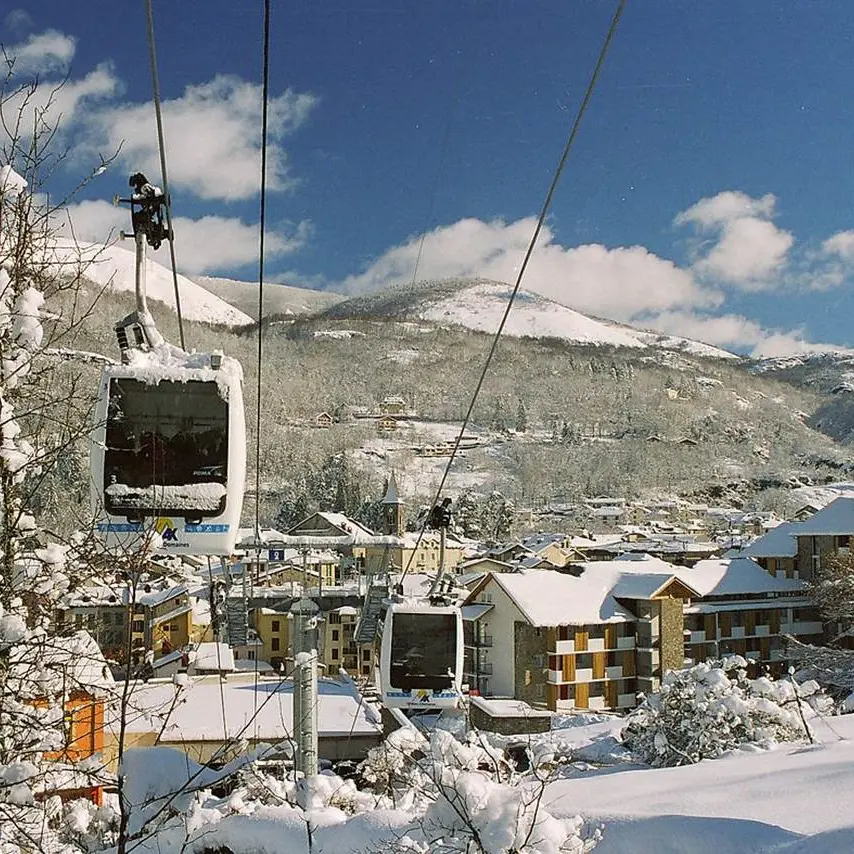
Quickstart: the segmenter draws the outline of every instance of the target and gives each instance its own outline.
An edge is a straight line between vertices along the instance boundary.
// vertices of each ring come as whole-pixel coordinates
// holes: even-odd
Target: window
[[[337,641],[339,640],[340,632],[339,630],[332,630],[332,639],[333,641]]]
[[[276,633],[280,633],[280,624],[281,626],[280,620],[273,620],[271,624],[271,628],[272,632]]]
[[[280,651],[280,639],[277,637],[273,637],[271,640],[271,647],[272,651]]]
[[[367,648],[367,647],[362,649],[362,656],[363,660],[370,660],[371,656],[371,652],[370,648]]]
[[[335,661],[339,660],[340,655],[338,647],[333,647],[331,650],[331,658],[334,662]]]
[[[144,620],[134,620],[132,629],[134,633],[143,633],[145,629],[145,625]]]
[[[588,653],[580,653],[575,656],[576,669],[587,669],[592,668],[592,654]]]
[[[334,611],[329,614],[329,624],[341,624],[341,615]]]

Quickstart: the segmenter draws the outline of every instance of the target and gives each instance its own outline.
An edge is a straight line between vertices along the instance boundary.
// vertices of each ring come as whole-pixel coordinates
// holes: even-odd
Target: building
[[[179,685],[168,679],[134,684],[130,700],[134,713],[125,720],[127,747],[169,746],[182,751],[197,763],[204,764],[215,758],[217,763],[224,763],[263,744],[280,745],[282,758],[290,754],[293,732],[293,682],[287,679],[261,677],[250,673],[231,673],[226,681],[218,675],[190,677]],[[351,683],[321,677],[318,681],[319,756],[326,760],[363,759],[369,749],[378,745],[383,737],[378,710],[360,697]],[[107,761],[115,761],[120,720],[116,708],[108,719],[105,749]]]
[[[783,635],[790,634],[807,643],[821,640],[822,626],[799,580],[773,576],[747,558],[699,561],[693,568],[678,567],[648,555],[626,555],[616,560],[591,562],[579,566],[579,576],[542,569],[516,573],[489,573],[473,587],[463,606],[465,645],[465,681],[482,695],[517,699],[552,709],[627,709],[635,706],[637,693],[657,690],[663,673],[699,661],[737,653],[754,662],[758,670],[779,670],[783,667]]]
[[[326,613],[322,630],[323,634],[321,644],[321,660],[330,676],[336,676],[342,667],[353,677],[367,677],[371,675],[373,663],[373,643],[358,644],[355,639],[355,632],[359,617],[360,610],[351,606],[341,606]]]
[[[798,526],[797,523],[785,522],[767,531],[742,549],[741,554],[754,560],[764,569],[774,576],[781,575],[786,578],[800,578],[798,563],[798,545],[794,533]]]
[[[800,577],[811,581],[821,569],[822,560],[829,556],[839,554],[849,554],[852,537],[854,537],[854,498],[839,497],[804,521],[794,524],[790,532],[797,542],[797,564]]]
[[[193,630],[193,609],[187,587],[183,585],[170,585],[166,582],[159,585],[146,583],[133,592],[130,588],[92,587],[81,588],[65,599],[56,609],[56,624],[61,631],[86,629],[94,638],[105,656],[118,661],[124,661],[127,647],[127,634],[129,629],[133,661],[139,663],[150,650],[155,659],[185,647],[190,641]]]

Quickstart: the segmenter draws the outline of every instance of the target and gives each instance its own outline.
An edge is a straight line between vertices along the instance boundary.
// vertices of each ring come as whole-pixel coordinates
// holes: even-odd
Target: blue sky
[[[582,311],[694,337],[744,352],[783,353],[811,346],[853,346],[854,216],[851,140],[854,136],[854,5],[835,2],[630,0],[524,285]],[[276,280],[358,293],[412,278],[420,233],[428,232],[417,278],[480,275],[512,280],[616,4],[602,0],[443,0],[425,4],[377,0],[370,3],[273,3],[271,84],[273,121],[268,272]],[[154,9],[179,262],[182,270],[251,279],[257,274],[258,156],[261,2],[154,2]],[[45,84],[70,74],[60,96],[62,142],[72,153],[49,189],[56,195],[87,171],[102,153],[123,142],[120,161],[89,186],[70,212],[79,236],[103,240],[124,216],[106,203],[136,168],[158,175],[143,3],[38,1],[6,14],[0,36],[22,79],[37,71]]]

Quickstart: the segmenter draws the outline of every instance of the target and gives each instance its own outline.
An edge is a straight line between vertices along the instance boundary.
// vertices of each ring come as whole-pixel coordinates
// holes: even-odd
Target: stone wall
[[[514,627],[515,652],[514,669],[514,697],[527,702],[534,706],[545,707],[547,701],[546,694],[548,657],[547,641],[549,632],[545,629],[539,629],[522,622],[515,622]]]
[[[683,603],[682,599],[668,597],[659,600],[660,614],[660,663],[662,676],[669,670],[683,669],[685,656],[684,647],[684,624]]]

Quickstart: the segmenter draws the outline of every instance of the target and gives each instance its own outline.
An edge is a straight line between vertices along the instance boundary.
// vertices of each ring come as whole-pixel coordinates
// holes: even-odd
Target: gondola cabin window
[[[418,689],[447,690],[452,687],[457,660],[457,620],[454,614],[429,614],[400,611],[394,614],[391,644],[390,684],[394,689],[405,690]]]
[[[228,405],[215,382],[162,380],[154,384],[131,378],[110,378],[104,465],[104,500],[108,513],[132,517],[155,513],[170,513],[191,517],[216,516],[224,511],[226,503],[229,449],[228,434]]]

